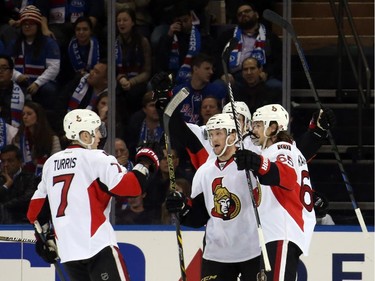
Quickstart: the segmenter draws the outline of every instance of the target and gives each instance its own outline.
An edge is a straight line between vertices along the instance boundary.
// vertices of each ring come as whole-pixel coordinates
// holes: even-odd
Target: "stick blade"
[[[286,20],[278,14],[275,12],[269,9],[265,9],[263,13],[263,18],[283,28],[290,34],[294,37],[296,37],[296,35],[293,26]]]
[[[166,115],[170,117],[178,106],[189,94],[189,92],[186,87],[184,87],[175,95],[173,97],[169,103],[168,104],[164,112],[164,115]]]

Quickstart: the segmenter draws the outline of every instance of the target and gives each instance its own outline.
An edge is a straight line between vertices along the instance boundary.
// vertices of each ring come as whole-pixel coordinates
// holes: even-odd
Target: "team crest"
[[[217,178],[213,181],[212,185],[212,189],[214,200],[214,206],[211,210],[211,215],[215,217],[221,218],[224,220],[229,220],[235,218],[239,213],[241,208],[241,204],[238,196],[233,193],[230,193],[228,189],[222,185],[222,176],[221,178]]]

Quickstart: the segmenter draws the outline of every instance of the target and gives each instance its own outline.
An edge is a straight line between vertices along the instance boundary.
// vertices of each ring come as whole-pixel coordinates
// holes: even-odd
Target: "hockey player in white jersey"
[[[247,150],[237,150],[235,157],[239,170],[251,170],[257,176],[260,183],[258,187],[258,209],[263,229],[266,246],[272,270],[266,273],[268,281],[295,281],[299,258],[302,253],[307,255],[314,227],[316,222],[315,218],[313,196],[308,168],[305,158],[294,144],[292,139],[286,131],[289,123],[289,114],[280,104],[270,104],[257,109],[253,116],[252,122],[253,142],[262,149],[260,154]]]
[[[86,109],[77,109],[67,113],[64,119],[64,128],[67,138],[72,142],[66,149],[51,156],[44,165],[41,181],[30,202],[28,213],[28,219],[32,224],[37,220],[42,208],[48,197],[52,221],[55,233],[59,257],[71,281],[80,281],[85,280],[96,281],[103,280],[116,281],[130,280],[127,271],[125,263],[117,245],[116,236],[109,219],[112,196],[137,196],[142,194],[143,185],[151,167],[158,167],[158,158],[152,150],[145,148],[141,149],[136,156],[137,162],[132,171],[127,171],[123,166],[119,164],[114,156],[109,155],[102,150],[97,149],[100,138],[105,137],[101,129],[103,125],[98,115],[93,111]],[[50,263],[55,262],[51,257],[51,248],[42,246],[41,252]],[[49,239],[54,235],[47,235]]]
[[[236,144],[238,140],[233,114],[217,114],[210,118],[206,125],[210,144],[216,157],[208,159],[197,171],[193,179],[191,199],[187,199],[182,193],[177,192],[169,194],[166,201],[166,206],[169,212],[180,212],[181,224],[194,227],[201,227],[206,224],[203,255],[201,270],[201,280],[236,281],[240,274],[243,281],[255,281],[260,265],[260,250],[254,211],[252,205],[246,176],[244,171],[238,171],[233,156],[237,148]]]

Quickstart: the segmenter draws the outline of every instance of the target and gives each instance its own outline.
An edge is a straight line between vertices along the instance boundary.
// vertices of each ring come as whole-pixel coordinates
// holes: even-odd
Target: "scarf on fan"
[[[266,36],[266,30],[263,24],[259,24],[259,28],[257,38],[256,36],[254,47],[250,56],[256,58],[263,66],[266,62],[265,50]],[[242,30],[237,26],[236,26],[233,37],[237,39],[238,43],[236,47],[232,51],[230,55],[229,64],[229,66],[230,70],[236,68],[240,65],[240,61],[243,41],[242,40]]]
[[[34,162],[32,157],[32,153],[33,143],[31,138],[31,134],[28,128],[25,128],[25,130],[20,139],[20,148],[21,152],[22,152],[24,165],[25,169],[31,172],[34,172],[36,176],[40,176],[42,172],[43,166],[46,161],[48,158],[47,154],[41,157],[37,157]]]
[[[3,149],[7,144],[7,138],[6,123],[4,119],[2,118],[0,118],[0,149]]]
[[[126,74],[127,79],[133,78],[143,71],[142,70],[145,60],[143,52],[142,46],[137,44],[134,48],[130,47],[126,47],[124,40],[120,35],[116,41],[115,48],[115,52],[116,64],[117,74]],[[122,46],[125,46],[126,48],[125,57],[123,53]]]
[[[11,100],[11,125],[18,128],[20,124],[21,118],[22,120],[22,112],[25,100],[25,98],[21,88],[15,83],[13,83],[13,90]]]
[[[200,52],[201,46],[201,38],[200,33],[198,29],[195,25],[192,25],[192,28],[190,36],[189,47],[188,51],[180,68],[179,63],[179,48],[178,39],[176,35],[173,36],[172,47],[169,58],[169,69],[177,71],[176,80],[176,84],[180,84],[186,81],[191,75],[191,60],[193,56]]]
[[[89,72],[99,60],[100,56],[99,51],[99,45],[98,41],[96,37],[92,36],[90,39],[90,45],[88,49],[89,50],[88,52],[87,61],[84,61],[85,57],[82,57],[82,54],[80,50],[82,48],[86,48],[86,46],[82,46],[82,47],[79,46],[77,38],[75,37],[71,40],[69,44],[68,51],[71,63],[73,67],[76,72],[81,70],[83,69]]]

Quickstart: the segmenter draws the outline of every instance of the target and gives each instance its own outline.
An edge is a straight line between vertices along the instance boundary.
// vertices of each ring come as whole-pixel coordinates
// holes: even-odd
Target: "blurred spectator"
[[[183,101],[179,107],[180,111],[183,116],[185,122],[197,124],[201,121],[200,116],[202,100],[207,96],[215,96],[222,104],[225,103],[227,95],[227,88],[222,82],[210,82],[213,72],[213,60],[210,56],[200,53],[192,58],[191,64],[192,66],[192,71],[191,80],[176,86],[173,90],[174,94],[178,93],[182,88],[186,87],[190,93],[188,97]]]
[[[146,209],[152,210],[156,213],[161,217],[161,207],[169,191],[170,187],[170,182],[168,165],[167,158],[167,153],[166,149],[163,149],[163,156],[159,157],[160,165],[159,170],[150,177],[148,181],[147,188],[147,195],[144,199],[144,205]],[[174,170],[176,178],[186,178],[189,182],[189,179],[185,172],[181,169],[180,165],[180,161],[178,153],[174,148],[171,148],[171,153],[173,165]]]
[[[29,1],[16,1],[2,0],[0,3],[0,39],[6,44],[16,39],[18,31],[20,25],[19,18],[19,11],[23,9],[27,5]]]
[[[181,192],[186,196],[189,197],[191,196],[191,182],[184,178],[177,178],[176,181],[176,191]],[[161,213],[161,223],[164,224],[173,224],[170,213],[167,210],[165,205],[165,201],[164,201],[161,207],[162,208]]]
[[[118,80],[117,95],[117,109],[123,114],[121,122],[122,121],[126,123],[127,119],[130,115],[141,108],[142,98],[147,90],[147,83],[151,73],[151,48],[147,38],[139,34],[135,26],[136,24],[135,12],[131,9],[123,9],[118,11],[116,17],[118,34],[116,45],[117,82]]]
[[[282,42],[272,31],[267,29],[263,24],[259,22],[260,15],[258,13],[254,4],[245,2],[240,2],[237,7],[237,20],[238,24],[233,28],[229,29],[220,36],[218,40],[219,52],[218,57],[221,57],[221,53],[227,44],[232,38],[236,38],[238,42],[237,44],[230,54],[230,58],[228,64],[229,77],[231,84],[241,76],[241,66],[245,58],[254,57],[261,63],[266,80],[266,84],[271,88],[281,88],[282,58]],[[223,72],[222,65],[218,64],[220,76]],[[221,78],[225,81],[223,74]]]
[[[150,3],[154,26],[151,36],[151,44],[153,49],[157,48],[161,37],[168,33],[169,27],[173,22],[175,15],[175,6],[183,5],[187,5],[187,8],[191,11],[202,21],[201,17],[204,13],[204,11],[209,1],[210,0],[151,0],[151,3]],[[195,24],[199,24],[198,22]]]
[[[150,4],[151,0],[116,0],[115,5],[116,12],[125,8],[132,9],[135,11],[136,19],[136,27],[139,33],[140,33],[147,38],[150,39],[151,32],[153,25],[153,21],[152,21]],[[108,4],[108,0],[105,0],[106,8]]]
[[[1,163],[0,190],[0,223],[5,224],[17,224],[28,223],[26,215],[31,197],[36,189],[37,183],[34,174],[27,172],[22,169],[22,155],[18,147],[14,145],[8,145],[1,149],[0,159]]]
[[[237,10],[239,3],[252,3],[256,8],[260,16],[262,15],[264,10],[266,9],[270,9],[272,10],[276,1],[274,0],[241,0],[239,1],[225,0],[225,6],[227,23],[231,24],[235,24],[238,23],[237,20]]]
[[[16,41],[8,45],[7,52],[15,61],[15,70],[12,78],[22,87],[25,87],[27,94],[31,96],[32,100],[41,104],[46,109],[56,110],[58,106],[58,92],[55,80],[59,72],[60,64],[60,51],[56,41],[51,38],[44,36],[41,31],[41,15],[39,10],[33,6],[27,6],[21,13],[21,17],[20,21],[21,27],[21,32]]]
[[[30,101],[26,101],[23,110],[23,118],[18,132],[13,141],[13,143],[20,148],[23,158],[24,169],[35,174],[36,176],[40,175],[44,164],[48,157],[61,150],[60,140],[51,128],[45,112],[42,106],[37,103]]]
[[[189,80],[191,76],[191,61],[193,56],[199,53],[215,53],[216,44],[213,38],[208,35],[201,35],[199,28],[193,21],[191,10],[187,2],[182,2],[173,6],[173,20],[169,27],[168,33],[161,37],[158,46],[156,56],[156,63],[155,67],[157,72],[163,71],[172,72],[174,76],[177,85]]]
[[[141,195],[134,197],[127,197],[127,205],[117,205],[124,207],[124,209],[118,208],[116,210],[116,224],[123,224],[130,225],[135,224],[139,225],[148,224],[160,224],[161,219],[160,218],[160,214],[151,210],[145,209],[144,204],[144,198],[147,197],[147,192],[143,192]]]
[[[201,115],[200,121],[198,125],[205,125],[210,117],[211,117],[216,114],[221,113],[222,107],[221,101],[216,98],[216,97],[212,95],[213,96],[207,96],[202,99],[200,116]]]
[[[68,43],[73,34],[73,29],[72,24],[80,17],[84,16],[89,17],[95,28],[104,17],[104,0],[68,0],[64,1],[44,0],[34,0],[34,5],[40,9],[42,14],[42,26],[44,35],[54,37],[58,41],[59,45],[62,49],[66,49]]]
[[[142,109],[138,111],[131,116],[129,124],[126,130],[126,142],[129,146],[130,156],[132,160],[135,155],[137,148],[147,143],[155,142],[160,143],[164,136],[164,131],[160,123],[159,116],[156,108],[155,103],[152,92],[147,92],[144,96],[142,102]]]
[[[266,78],[263,74],[263,68],[260,62],[256,58],[250,57],[244,60],[242,64],[242,74],[240,78],[236,80],[233,86],[233,91],[235,100],[245,102],[249,108],[251,112],[255,112],[256,109],[264,105],[269,104],[274,104],[276,103],[281,104],[282,100],[282,93],[281,89],[277,89],[268,87],[264,80]]]
[[[90,72],[90,71],[98,62],[100,58],[100,50],[99,43],[97,39],[93,34],[93,26],[91,20],[87,17],[79,17],[74,24],[74,35],[69,44],[68,51],[70,62],[74,72],[80,76],[82,76]]]
[[[108,128],[108,108],[109,110],[108,103],[108,99],[109,99],[107,91],[103,91],[99,96],[97,100],[96,107],[94,110],[98,115],[100,117],[101,121],[105,123],[107,128]]]
[[[127,147],[125,142],[121,139],[119,138],[115,138],[115,156],[119,164],[123,166],[129,171],[133,169],[134,165],[134,163],[133,162],[129,160],[129,151]]]
[[[76,79],[69,84],[64,90],[63,96],[67,98],[69,97],[68,107],[68,111],[79,108],[84,110],[84,108],[93,110],[97,105],[98,98],[102,93],[107,92],[108,83],[107,74],[107,64],[106,60],[100,60],[94,67],[89,74],[84,75],[79,81]]]
[[[12,77],[14,68],[13,60],[9,56],[0,54],[0,117],[8,124],[18,127],[20,124],[22,116],[22,111],[25,101],[25,97],[23,92],[20,86],[16,83],[12,81]]]

